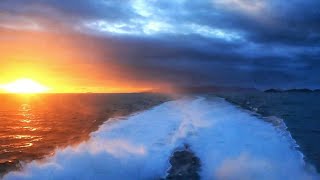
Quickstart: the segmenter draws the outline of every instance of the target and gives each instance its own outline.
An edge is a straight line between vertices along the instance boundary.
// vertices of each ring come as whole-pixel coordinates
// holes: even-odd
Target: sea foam
[[[307,166],[299,152],[285,133],[280,132],[272,123],[267,122],[256,116],[219,98],[207,99],[200,97],[198,98],[188,98],[164,103],[154,108],[128,117],[110,120],[105,123],[95,132],[91,134],[91,139],[75,147],[69,147],[55,151],[55,155],[40,162],[36,161],[26,164],[21,172],[12,172],[6,175],[3,179],[129,179],[158,179],[165,176],[169,166],[169,159],[172,153],[185,144],[189,145],[191,150],[201,159],[201,169],[199,173],[202,179],[319,179],[318,174]]]

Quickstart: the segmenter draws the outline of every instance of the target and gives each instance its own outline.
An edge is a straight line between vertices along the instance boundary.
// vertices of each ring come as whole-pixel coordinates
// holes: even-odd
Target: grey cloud
[[[304,1],[294,0],[289,3],[284,1],[242,0],[230,1],[210,0],[196,1],[170,0],[162,1],[127,0],[111,1],[107,0],[87,1],[70,0],[66,1],[58,0],[32,0],[28,1],[18,0],[2,0],[0,4],[0,12],[3,16],[0,20],[0,26],[9,23],[14,24],[17,18],[30,19],[39,24],[49,31],[55,30],[64,32],[69,31],[84,37],[89,37],[93,43],[97,43],[102,52],[112,52],[115,63],[125,67],[133,74],[132,79],[139,81],[159,81],[187,83],[240,85],[264,87],[279,86],[298,86],[319,87],[320,58],[320,2],[316,0],[308,0]],[[84,25],[91,22],[95,24],[90,28]],[[233,38],[234,34],[241,38]],[[104,23],[99,25],[98,20]]]

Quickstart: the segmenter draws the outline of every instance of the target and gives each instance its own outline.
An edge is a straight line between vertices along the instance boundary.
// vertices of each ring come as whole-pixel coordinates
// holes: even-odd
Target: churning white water
[[[169,158],[174,151],[185,144],[189,144],[190,148],[201,160],[201,169],[199,173],[202,179],[318,179],[319,177],[316,173],[308,168],[302,157],[300,152],[296,150],[294,142],[287,133],[283,133],[284,129],[280,129],[254,115],[219,98],[206,99],[198,96],[198,98],[189,98],[168,102],[143,112],[138,113],[126,118],[110,120],[105,123],[95,132],[91,134],[90,140],[77,146],[58,150],[55,155],[40,162],[34,161],[25,165],[22,172],[12,172],[5,176],[4,179],[124,179],[158,179],[165,176],[169,165]]]

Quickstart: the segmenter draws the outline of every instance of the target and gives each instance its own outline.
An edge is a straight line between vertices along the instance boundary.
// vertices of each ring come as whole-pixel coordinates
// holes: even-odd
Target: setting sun
[[[26,94],[41,93],[45,92],[49,90],[49,88],[44,86],[33,80],[29,79],[19,79],[15,81],[1,86],[1,88],[5,90],[7,92],[11,93]]]

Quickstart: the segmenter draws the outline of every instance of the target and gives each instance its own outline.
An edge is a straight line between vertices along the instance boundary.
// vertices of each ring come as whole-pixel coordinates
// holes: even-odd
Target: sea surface
[[[41,159],[54,153],[55,149],[77,144],[88,139],[90,133],[98,129],[101,124],[109,118],[123,116],[139,111],[144,110],[168,100],[166,97],[155,94],[54,94],[32,95],[18,95],[0,94],[0,174],[19,168],[22,162],[29,162],[32,160]]]
[[[229,93],[219,94],[220,96],[225,98],[229,101],[239,105],[244,108],[248,109],[272,120],[276,122],[277,117],[280,124],[283,120],[287,129],[299,147],[298,148],[305,156],[305,160],[313,163],[320,173],[320,93],[288,92],[284,92],[282,93]]]
[[[1,100],[0,123],[6,126],[1,126],[1,156],[3,172],[10,171],[8,164],[21,164],[20,171],[11,171],[5,175],[3,179],[152,179],[165,179],[168,175],[170,167],[170,159],[175,152],[183,150],[187,148],[199,161],[200,166],[197,177],[204,179],[320,179],[319,174],[315,168],[319,168],[319,147],[317,143],[319,138],[319,94],[311,93],[261,93],[244,93],[204,94],[170,97],[154,94],[115,94],[55,95],[36,97],[22,98],[3,96]]]

